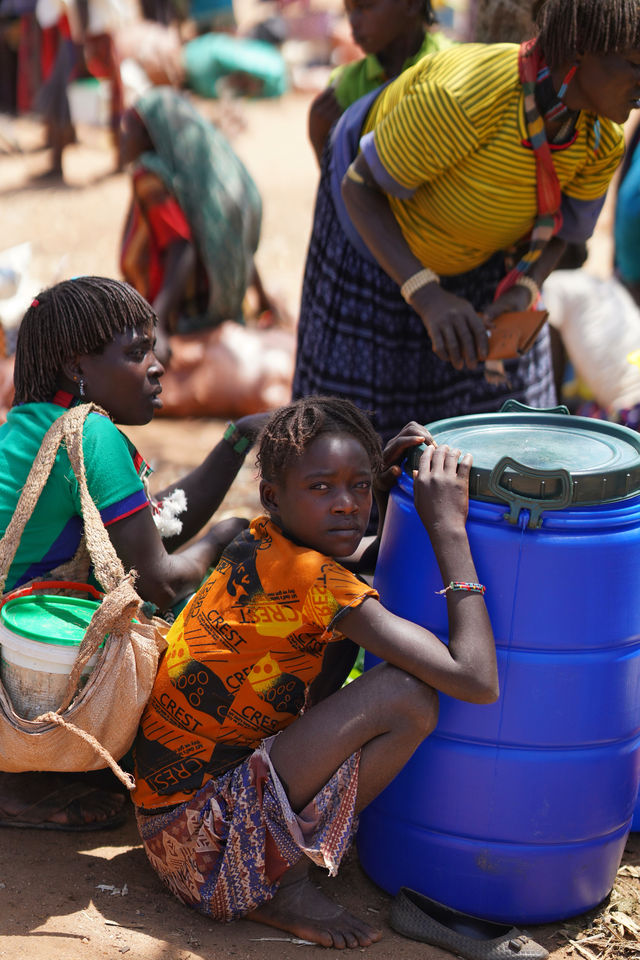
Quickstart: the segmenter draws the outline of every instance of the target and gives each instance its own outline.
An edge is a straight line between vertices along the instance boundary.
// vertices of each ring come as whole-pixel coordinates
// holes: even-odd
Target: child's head
[[[436,21],[430,0],[345,0],[345,8],[350,24],[354,40],[367,54],[378,54],[387,48],[406,32],[415,29],[417,23],[429,27]]]
[[[100,354],[118,335],[134,329],[152,329],[156,321],[155,314],[146,300],[127,284],[109,278],[85,276],[61,282],[39,293],[24,316],[18,335],[14,371],[15,403],[51,401],[61,384],[65,366],[78,356]]]
[[[262,431],[257,459],[261,475],[260,493],[264,508],[294,540],[332,556],[347,556],[355,550],[366,529],[371,508],[372,480],[382,467],[381,443],[367,416],[348,400],[330,397],[306,397],[279,409],[271,417]]]

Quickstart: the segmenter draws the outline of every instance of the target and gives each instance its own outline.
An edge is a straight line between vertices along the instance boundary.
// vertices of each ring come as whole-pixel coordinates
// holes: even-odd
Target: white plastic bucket
[[[42,595],[16,598],[7,602],[0,610],[0,673],[4,687],[17,714],[26,719],[32,719],[50,710],[56,711],[61,703],[85,631],[98,604],[92,601],[59,596]],[[97,653],[88,662],[82,673],[81,686],[85,682],[97,662]]]
[[[110,81],[91,77],[79,79],[69,84],[67,89],[71,119],[74,124],[85,124],[95,126],[107,126],[109,122],[111,87]]]

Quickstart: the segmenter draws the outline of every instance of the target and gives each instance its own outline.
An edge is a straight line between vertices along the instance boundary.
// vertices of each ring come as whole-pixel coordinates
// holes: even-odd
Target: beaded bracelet
[[[477,593],[484,595],[486,588],[483,584],[474,582],[456,581],[452,581],[450,584],[440,591],[436,591],[436,594],[441,595],[445,595],[449,590],[456,591],[463,591]]]
[[[235,453],[244,454],[250,446],[252,442],[248,436],[242,433],[235,423],[231,421],[227,426],[223,435],[223,439],[230,445]]]
[[[407,279],[400,287],[400,292],[404,300],[409,303],[413,294],[419,289],[428,284],[433,282],[440,283],[440,278],[434,271],[429,268],[424,268],[419,271]]]
[[[540,290],[534,279],[526,275],[522,275],[515,281],[514,285],[523,287],[528,290],[530,296],[529,307],[530,309],[540,296]]]

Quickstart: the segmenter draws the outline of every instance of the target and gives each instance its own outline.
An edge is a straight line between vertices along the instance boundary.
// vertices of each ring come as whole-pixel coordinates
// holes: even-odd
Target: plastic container
[[[507,923],[553,922],[595,907],[612,888],[634,812],[640,775],[640,495],[640,436],[627,429],[599,421],[509,407],[510,412],[456,418],[429,425],[436,440],[473,452],[468,533],[479,578],[487,586],[486,600],[496,640],[501,692],[496,705],[471,705],[441,695],[439,724],[395,780],[362,814],[358,840],[359,859],[370,878],[392,894],[403,884],[464,912]],[[446,603],[436,593],[443,585],[430,543],[413,505],[412,478],[405,472],[391,495],[374,583],[384,604],[395,613],[425,625],[447,642]]]
[[[59,595],[21,596],[7,601],[0,610],[0,672],[5,689],[17,714],[26,719],[33,719],[41,714],[59,707],[66,690],[69,676],[88,625],[99,604],[94,601]],[[88,662],[81,676],[84,683],[97,661],[97,653]]]
[[[67,90],[71,119],[73,124],[84,124],[96,126],[108,126],[110,118],[110,107],[111,85],[109,80],[92,77],[76,79],[67,86]]]

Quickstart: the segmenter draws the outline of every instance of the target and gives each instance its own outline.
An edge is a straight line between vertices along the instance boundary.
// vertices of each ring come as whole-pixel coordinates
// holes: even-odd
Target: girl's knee
[[[385,675],[383,679],[385,694],[384,699],[397,718],[402,718],[407,722],[411,724],[425,736],[429,735],[437,724],[439,709],[439,698],[436,690],[412,675],[389,664],[385,664]]]

